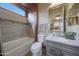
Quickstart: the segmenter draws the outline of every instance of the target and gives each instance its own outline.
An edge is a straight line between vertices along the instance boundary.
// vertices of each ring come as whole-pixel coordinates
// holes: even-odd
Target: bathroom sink
[[[61,37],[49,35],[49,36],[46,37],[46,40],[57,42],[69,45],[79,47],[79,40],[70,40],[63,37]]]

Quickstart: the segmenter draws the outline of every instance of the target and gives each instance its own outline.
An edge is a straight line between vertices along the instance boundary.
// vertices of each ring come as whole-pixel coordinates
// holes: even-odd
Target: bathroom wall
[[[76,32],[79,34],[79,25],[75,25],[73,26],[69,26],[67,27],[67,31],[71,31]]]
[[[43,3],[45,4],[41,3],[39,4],[38,5],[38,12],[39,16],[38,14],[39,20],[39,32],[45,33],[49,31],[49,24],[48,26],[49,22],[49,9],[50,3]]]
[[[1,29],[2,35],[1,33],[2,37],[2,41],[5,42],[12,40],[13,40],[24,37],[33,37],[33,33],[32,30],[30,23],[28,23],[27,19],[23,16],[18,15],[9,11],[2,8],[0,8],[0,21]],[[28,35],[28,33],[29,33],[29,34]]]
[[[21,23],[10,21],[9,21],[6,19],[0,19],[1,31],[2,38],[2,42],[7,42],[8,41],[17,39],[28,36],[27,34],[28,34],[27,30],[27,26],[29,26],[23,23]]]
[[[1,43],[2,47],[1,49],[0,47],[0,49],[4,50],[2,51],[3,55],[8,55],[15,56],[13,55],[19,56],[19,55],[23,56],[24,55],[28,52],[29,52],[31,45],[33,42],[34,36],[32,35],[34,35],[31,24],[29,23],[28,22],[26,17],[18,15],[14,13],[9,11],[2,8],[0,8],[0,37],[1,35],[0,39],[2,44]]]

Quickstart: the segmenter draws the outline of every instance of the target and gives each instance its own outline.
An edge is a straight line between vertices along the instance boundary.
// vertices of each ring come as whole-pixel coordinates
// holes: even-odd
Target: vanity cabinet
[[[58,56],[62,55],[61,49],[60,49],[56,47],[48,46],[47,49],[47,55],[52,56],[53,55],[54,56]]]
[[[61,43],[57,42],[51,41],[46,40],[45,45],[46,43],[46,55],[49,56],[79,56],[79,47],[72,46]]]
[[[74,56],[74,55],[68,52],[64,51],[63,52],[63,56]]]

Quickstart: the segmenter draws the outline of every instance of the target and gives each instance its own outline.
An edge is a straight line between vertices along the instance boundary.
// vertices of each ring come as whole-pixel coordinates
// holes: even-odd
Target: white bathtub
[[[23,38],[18,39],[11,41],[1,44],[3,45],[3,55],[8,56],[23,56],[28,52],[29,52],[31,45],[32,44],[34,39],[32,38],[25,37]]]

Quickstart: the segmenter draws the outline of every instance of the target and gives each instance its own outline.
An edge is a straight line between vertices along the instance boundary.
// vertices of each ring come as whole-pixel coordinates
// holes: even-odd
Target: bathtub
[[[26,53],[30,51],[30,48],[32,44],[34,39],[33,38],[25,37],[23,38],[22,38],[10,41],[2,44],[3,48],[3,50],[2,54],[5,56],[24,56],[26,54],[28,54]]]

